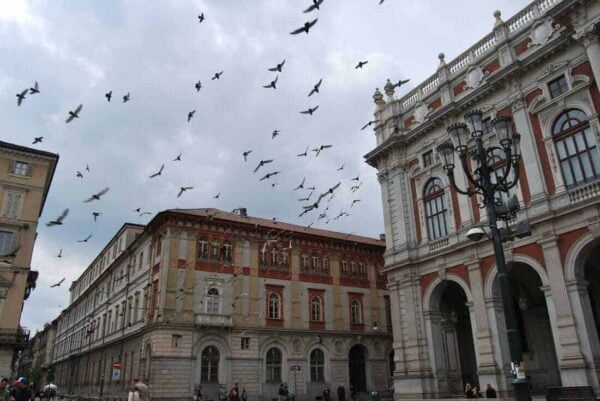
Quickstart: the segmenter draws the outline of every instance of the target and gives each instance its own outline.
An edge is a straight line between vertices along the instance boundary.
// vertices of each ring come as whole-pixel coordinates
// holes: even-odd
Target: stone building
[[[385,88],[386,97],[377,90],[374,94],[377,147],[366,156],[367,162],[378,169],[386,229],[385,269],[390,289],[396,369],[394,375],[395,395],[398,399],[408,397],[438,398],[461,393],[467,382],[485,387],[488,382],[505,394],[511,388],[510,363],[492,241],[471,242],[465,235],[469,228],[487,223],[486,209],[480,209],[476,199],[460,195],[451,188],[436,151],[436,145],[449,140],[445,127],[462,120],[464,113],[474,108],[484,111],[484,139],[488,145],[496,144],[491,122],[495,116],[511,116],[516,130],[521,136],[520,181],[510,192],[516,194],[522,205],[517,220],[528,219],[533,235],[504,244],[527,373],[534,393],[543,393],[546,386],[590,386],[600,391],[600,180],[600,127],[598,117],[600,110],[600,44],[599,39],[600,1],[536,0],[505,22],[497,11],[492,32],[449,63],[442,53],[436,73],[399,99],[389,81]],[[460,165],[455,170],[456,181],[462,189],[468,186]],[[499,157],[496,169],[506,162]]]
[[[305,227],[249,216],[242,207],[237,214],[211,209],[166,210],[156,215],[147,226],[125,225],[71,287],[71,304],[59,317],[54,358],[57,385],[73,394],[124,396],[128,381],[137,376],[149,384],[153,399],[189,399],[195,386],[202,385],[206,399],[218,399],[219,384],[229,389],[236,382],[247,391],[250,399],[269,400],[275,396],[281,382],[301,400],[313,400],[328,384],[333,392],[341,382],[349,389],[350,382],[360,391],[387,390],[391,383],[391,323],[388,294],[382,275],[384,244],[382,240]]]
[[[37,382],[33,383],[36,391],[42,389],[44,384],[53,380],[54,370],[52,366],[52,362],[56,332],[56,326],[57,322],[55,319],[53,322],[45,324],[42,330],[38,331],[29,341],[28,347],[24,352],[21,360],[20,371],[27,376],[29,372],[37,372],[36,378]]]
[[[24,301],[35,286],[37,272],[31,270],[31,260],[39,217],[42,212],[58,160],[58,155],[51,153],[0,141],[0,377],[10,377],[12,372],[11,368],[15,352],[26,348],[29,334],[27,330],[19,326]]]

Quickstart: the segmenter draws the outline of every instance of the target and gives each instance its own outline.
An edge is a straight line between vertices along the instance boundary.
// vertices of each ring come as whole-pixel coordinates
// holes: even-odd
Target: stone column
[[[592,24],[584,28],[574,35],[575,39],[580,40],[585,48],[587,56],[593,72],[594,79],[600,88],[600,36],[594,24]]]

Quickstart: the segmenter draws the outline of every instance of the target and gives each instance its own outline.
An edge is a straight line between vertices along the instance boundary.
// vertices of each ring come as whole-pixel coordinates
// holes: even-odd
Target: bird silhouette
[[[306,9],[302,12],[306,13],[310,12],[316,9],[319,10],[320,5],[322,4],[324,0],[312,0],[312,4]]]
[[[198,92],[202,89],[202,85],[201,81],[197,81],[195,84],[195,88],[197,91]]]
[[[16,95],[17,99],[18,98],[17,102],[18,106],[20,106],[24,100],[26,96],[27,92],[28,94],[29,89],[26,89],[21,92],[17,94]]]
[[[139,208],[132,210],[135,212],[140,213],[140,212],[142,209],[140,206]]]
[[[220,192],[214,196],[213,195],[213,199],[218,199],[220,196]]]
[[[83,243],[87,243],[88,241],[92,236],[92,234],[89,235],[85,238],[81,240],[79,240],[76,242]]]
[[[361,129],[361,131],[366,129],[368,127],[378,122],[378,120],[373,120],[371,121],[370,121],[364,125]]]
[[[353,207],[355,203],[357,203],[361,201],[361,199],[354,199],[351,204],[351,208]]]
[[[192,118],[193,118],[196,111],[197,110],[193,110],[189,112],[188,111],[187,120],[189,123]]]
[[[318,20],[317,18],[312,21],[308,21],[301,27],[289,33],[293,35],[294,35],[304,32],[307,34],[308,34],[310,29],[315,25]]]
[[[32,145],[39,143],[43,141],[43,136],[39,137],[34,137],[34,142],[33,140]]]
[[[253,150],[248,150],[243,152],[244,161],[247,161],[247,157],[252,151]]]
[[[201,13],[198,17],[198,22],[201,23],[203,22],[205,18],[204,13]]]
[[[357,65],[356,64],[355,69],[362,69],[364,65],[365,65],[369,62],[367,61],[359,61]]]
[[[314,85],[313,89],[309,92],[308,97],[312,96],[315,93],[319,93],[320,86],[323,80],[322,77],[318,82],[318,83]]]
[[[295,188],[294,187],[294,191],[299,190],[297,189],[302,189],[304,188],[305,178],[303,178],[301,183]]]
[[[88,203],[93,201],[96,200],[100,200],[100,197],[108,192],[109,188],[109,187],[104,188],[104,189],[88,198],[89,199],[84,200],[84,203]]]
[[[361,187],[362,183],[363,182],[359,182],[359,184],[355,185],[350,188],[351,192],[355,192]]]
[[[37,81],[35,81],[34,86],[29,89],[29,93],[32,94],[40,93],[39,86]]]
[[[57,225],[61,225],[63,224],[63,220],[65,219],[69,212],[69,209],[67,208],[54,220],[50,221],[45,225],[49,227]]]
[[[260,167],[264,166],[266,164],[273,162],[273,159],[269,159],[271,160],[261,160],[257,166],[253,171],[253,173],[256,173]]]
[[[269,179],[273,176],[274,176],[280,173],[279,171],[276,171],[268,173],[266,175],[259,179],[261,180],[258,181],[261,181]]]
[[[138,217],[140,217],[145,215],[149,215],[152,213],[148,212],[143,212],[139,214]]]
[[[351,181],[359,181],[359,175],[357,175],[357,176],[351,179]]]
[[[103,213],[99,212],[94,212],[92,213],[93,217],[95,223],[97,221],[97,217],[98,217]]]
[[[60,250],[56,257],[61,258],[62,258],[62,255],[63,249],[60,249]]]
[[[336,170],[338,171],[342,171],[344,168],[345,164],[341,164],[343,165]]]
[[[399,80],[398,83],[394,84],[394,88],[400,87],[409,82],[410,80],[411,79],[407,79],[405,80]]]
[[[178,197],[180,197],[183,193],[184,192],[188,190],[190,190],[194,188],[193,186],[190,186],[186,187],[180,187],[180,190],[177,196]]]
[[[86,166],[85,170],[88,172],[90,172],[90,169],[88,164],[86,164]]]
[[[315,111],[319,108],[319,105],[318,105],[313,108],[308,108],[307,110],[301,111],[300,110],[300,114],[307,114],[312,116]]]
[[[112,98],[112,91],[110,91],[106,93],[105,96],[108,102],[110,102]]]
[[[79,171],[76,172],[76,177],[81,178],[83,178],[83,174]]]
[[[317,148],[311,150],[316,153],[315,156],[316,158],[320,153],[320,152],[324,150],[332,147],[332,145],[321,145]]]
[[[221,72],[216,72],[212,78],[211,79],[211,80],[220,79],[220,77],[223,73],[223,71],[219,71]]]
[[[263,88],[270,88],[277,89],[276,86],[278,78],[278,76],[276,76],[276,78],[267,85],[263,85]]]
[[[176,158],[171,161],[181,161],[181,153],[179,153]]]
[[[281,73],[286,60],[285,59],[280,63],[278,63],[275,67],[271,68],[270,68],[267,70],[273,72],[277,72]]]
[[[298,157],[306,157],[308,153],[307,154],[308,150],[308,146],[305,151],[306,152],[300,153],[302,154],[297,154]]]
[[[153,178],[161,175],[165,165],[163,164],[162,164],[158,172],[153,174],[150,176],[149,177],[149,178]]]
[[[49,287],[52,288],[59,287],[65,280],[65,278],[62,278],[61,280],[54,284]]]
[[[278,130],[274,130],[272,133],[272,139],[275,139],[275,137],[279,136],[279,132],[281,131]]]
[[[68,123],[70,123],[73,119],[78,118],[79,118],[79,113],[81,112],[82,108],[82,104],[80,104],[75,110],[71,111],[69,111],[69,115],[65,122]]]
[[[311,191],[308,196],[303,198],[299,198],[298,201],[309,201],[313,193],[313,191]]]
[[[130,93],[128,92],[127,94],[123,96],[123,103],[125,103],[129,101],[130,99]]]

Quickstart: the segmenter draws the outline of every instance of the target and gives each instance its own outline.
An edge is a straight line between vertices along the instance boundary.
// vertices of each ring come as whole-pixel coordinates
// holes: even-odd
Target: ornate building
[[[467,382],[485,387],[488,382],[505,394],[510,388],[510,363],[493,249],[490,241],[472,242],[465,237],[467,229],[487,224],[486,209],[479,209],[476,199],[459,195],[452,189],[434,147],[449,139],[445,127],[462,119],[463,113],[479,107],[484,113],[485,142],[494,145],[491,120],[497,116],[510,116],[521,139],[520,181],[510,194],[516,194],[522,205],[517,219],[528,219],[533,235],[504,243],[527,373],[534,393],[544,393],[544,386],[590,386],[600,391],[600,209],[600,127],[598,117],[600,110],[600,45],[599,41],[600,1],[536,0],[505,22],[496,11],[493,31],[449,63],[442,53],[436,73],[402,97],[396,99],[392,83],[385,85],[386,97],[377,90],[374,94],[377,147],[366,156],[367,162],[377,168],[381,186],[386,232],[385,271],[388,277],[392,311],[395,361],[394,385],[396,398],[439,398],[462,393]],[[469,185],[463,173],[456,171],[456,181],[463,189]],[[499,157],[495,168],[501,168],[506,162]]]
[[[20,319],[24,301],[35,286],[38,272],[31,270],[31,260],[39,217],[42,212],[58,160],[58,155],[51,153],[0,141],[0,377],[10,377],[12,372],[11,366],[15,352],[26,348],[29,332],[19,326]]]
[[[313,400],[327,384],[334,390],[342,382],[348,389],[351,382],[359,391],[388,389],[391,383],[391,322],[388,295],[382,275],[384,241],[247,216],[245,208],[234,214],[212,209],[178,209],[160,212],[147,226],[125,225],[71,287],[71,304],[59,317],[54,358],[57,385],[73,394],[125,396],[128,381],[137,376],[149,384],[153,399],[189,399],[195,386],[200,384],[207,399],[218,399],[218,385],[230,387],[237,382],[247,390],[250,399],[269,400],[276,396],[280,383],[286,383],[298,399]]]

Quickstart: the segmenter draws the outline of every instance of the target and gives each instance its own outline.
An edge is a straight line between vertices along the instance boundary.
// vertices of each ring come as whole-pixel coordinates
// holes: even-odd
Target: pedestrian
[[[0,401],[10,401],[10,394],[9,383],[9,379],[5,377],[3,377],[0,381]]]
[[[203,401],[202,388],[202,386],[196,386],[194,392],[193,397],[195,401]]]
[[[134,388],[134,391],[138,390],[137,391],[139,395],[139,401],[150,401],[149,392],[148,386],[142,382],[137,377],[133,379],[132,384]]]
[[[323,391],[323,401],[331,401],[331,392],[328,386],[325,386],[325,389]]]
[[[132,383],[129,387],[128,397],[128,401],[140,401],[140,397],[139,392]]]
[[[247,401],[247,396],[248,398],[245,388],[243,388],[242,391],[241,396],[241,400],[243,401]]]
[[[477,398],[475,391],[475,390],[470,383],[466,383],[464,393],[466,398],[470,399],[475,398]]]
[[[14,398],[14,401],[31,401],[33,395],[29,387],[29,382],[28,378],[24,377],[19,377],[14,384],[14,388],[11,392],[11,397]]]
[[[486,387],[486,392],[485,390],[486,398],[497,398],[497,394],[495,389],[489,382]]]
[[[223,385],[219,385],[219,401],[226,401],[227,399],[227,393],[225,388]]]
[[[235,384],[231,389],[229,393],[229,401],[239,401],[239,390],[238,383],[235,383]]]
[[[346,399],[346,392],[345,388],[343,384],[340,384],[337,389],[337,391],[338,401],[345,401]]]
[[[286,396],[286,392],[285,387],[283,383],[281,383],[278,391],[279,401],[287,401]]]

